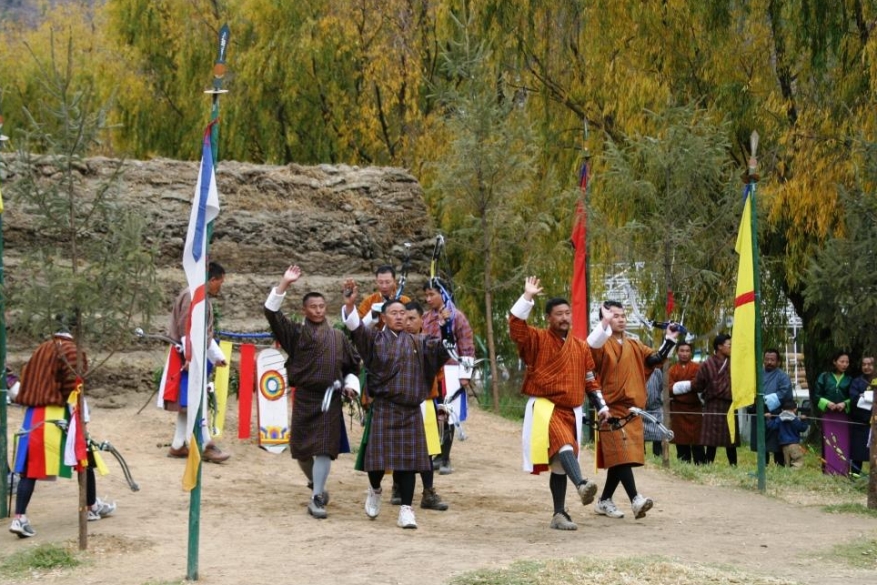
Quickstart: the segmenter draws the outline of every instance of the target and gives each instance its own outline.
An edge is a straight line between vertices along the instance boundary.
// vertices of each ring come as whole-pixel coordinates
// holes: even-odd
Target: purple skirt
[[[846,413],[826,412],[822,414],[823,440],[823,456],[824,460],[823,473],[831,475],[848,475],[850,467],[850,431],[849,418]]]

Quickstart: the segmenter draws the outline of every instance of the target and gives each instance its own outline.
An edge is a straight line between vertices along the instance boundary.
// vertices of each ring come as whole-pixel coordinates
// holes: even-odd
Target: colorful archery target
[[[260,351],[257,356],[257,375],[258,385],[257,402],[258,410],[259,446],[273,453],[281,453],[288,447],[289,437],[289,421],[288,402],[286,398],[287,384],[284,365],[285,357],[279,350],[271,348]]]

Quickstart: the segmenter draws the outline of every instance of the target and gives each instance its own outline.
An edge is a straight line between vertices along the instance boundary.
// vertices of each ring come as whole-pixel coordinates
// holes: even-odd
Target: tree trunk
[[[493,324],[492,269],[492,259],[486,210],[481,215],[480,221],[482,230],[482,248],[484,255],[484,290],[486,335],[491,375],[491,388],[493,407],[494,412],[498,414],[500,410],[500,398],[498,380],[499,380],[496,356],[495,334]]]

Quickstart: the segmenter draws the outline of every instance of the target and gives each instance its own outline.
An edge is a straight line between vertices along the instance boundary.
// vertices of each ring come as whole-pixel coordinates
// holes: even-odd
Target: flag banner
[[[219,198],[216,183],[210,139],[210,125],[203,136],[200,170],[195,190],[182,261],[191,298],[185,349],[185,354],[189,371],[187,394],[187,432],[192,432],[196,427],[196,421],[202,414],[206,399],[207,365],[206,361],[207,337],[206,309],[207,297],[206,283],[207,267],[208,226],[219,214]]]
[[[754,403],[756,390],[756,306],[754,274],[753,239],[751,213],[753,212],[751,205],[754,185],[749,184],[744,194],[745,201],[735,249],[739,256],[738,274],[736,288],[731,358],[731,381],[732,403],[727,416],[731,439],[736,436],[736,410]]]
[[[579,201],[576,211],[576,219],[570,240],[575,249],[571,287],[572,332],[575,337],[584,340],[588,337],[589,321],[589,309],[587,301],[587,290],[586,277],[587,265],[586,242],[586,213],[583,203]]]
[[[215,418],[212,432],[215,439],[219,437],[223,434],[227,408],[227,402],[231,365],[232,350],[233,346],[231,341],[223,341],[219,344],[222,352],[228,365],[217,367],[214,379],[214,389],[216,404]]]
[[[239,385],[238,396],[239,406],[238,439],[249,439],[251,435],[251,428],[252,408],[255,377],[255,364],[256,366],[255,351],[256,348],[254,344],[242,344],[240,348],[239,379]]]

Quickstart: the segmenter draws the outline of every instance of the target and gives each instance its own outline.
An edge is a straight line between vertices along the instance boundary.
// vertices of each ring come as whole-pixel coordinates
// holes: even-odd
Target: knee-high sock
[[[676,444],[677,459],[684,462],[691,462],[692,458],[691,445]]]
[[[96,491],[96,481],[95,472],[93,467],[86,467],[86,502],[89,507],[93,506],[97,502]]]
[[[632,464],[623,464],[615,467],[618,478],[629,498],[631,501],[638,494],[634,477]]]
[[[313,471],[314,465],[314,457],[309,457],[305,459],[296,459],[297,462],[302,470],[306,476],[310,485],[314,483]]]
[[[704,463],[712,463],[714,462],[717,450],[717,447],[713,446],[705,446],[705,454]]]
[[[558,459],[570,480],[576,487],[583,482],[580,465],[574,454],[572,448],[566,450],[565,446],[555,455]]]
[[[735,446],[725,448],[729,465],[733,466],[737,466],[737,450]]]
[[[331,457],[324,455],[318,455],[313,458],[313,495],[320,495],[324,492],[331,465]]]
[[[552,497],[554,510],[555,514],[565,511],[566,482],[566,478],[564,474],[550,473],[549,485]]]
[[[455,426],[447,423],[441,447],[441,461],[443,465],[448,465],[450,462],[450,453],[454,438],[455,432]]]
[[[434,482],[434,473],[433,469],[428,471],[421,471],[420,474],[423,486],[424,491],[428,490],[433,488]]]
[[[618,474],[618,466],[608,468],[607,473],[607,479],[600,497],[600,500],[604,500],[612,498],[617,487],[620,482],[620,478]]]
[[[378,470],[374,471],[368,471],[367,473],[370,485],[372,489],[376,491],[381,489],[381,482],[385,474],[385,470]]]
[[[174,449],[181,449],[188,441],[188,436],[186,431],[187,419],[187,415],[183,412],[177,412],[174,435],[171,447]]]
[[[413,499],[416,477],[416,472],[412,471],[393,471],[393,482],[399,486],[399,493],[401,500],[401,505],[411,506]]]
[[[36,483],[35,479],[20,477],[18,483],[16,498],[15,515],[25,515],[28,506],[34,491]]]

